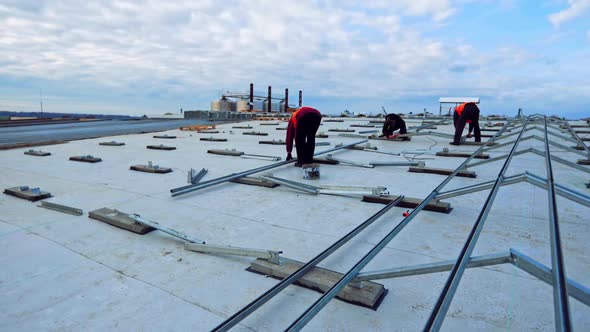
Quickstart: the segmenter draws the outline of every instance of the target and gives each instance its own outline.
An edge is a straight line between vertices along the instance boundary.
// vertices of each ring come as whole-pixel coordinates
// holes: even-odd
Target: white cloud
[[[418,98],[424,96],[459,94],[501,95],[503,91],[510,91],[511,96],[538,96],[555,85],[537,84],[544,82],[566,85],[576,80],[561,74],[559,59],[552,72],[541,66],[545,59],[523,48],[509,47],[479,49],[462,41],[449,43],[433,36],[432,32],[459,9],[459,4],[472,0],[432,0],[368,1],[359,6],[357,1],[347,0],[280,2],[270,0],[221,2],[212,0],[162,2],[155,0],[141,2],[105,1],[83,4],[67,0],[44,2],[20,0],[0,3],[0,77],[15,80],[37,79],[57,83],[66,82],[80,93],[94,89],[135,97],[159,95],[210,100],[222,89],[245,90],[250,82],[255,82],[257,90],[272,84],[276,92],[287,86],[293,90],[303,89],[317,96],[355,98]],[[578,68],[567,72],[576,77],[590,76],[588,69]],[[588,83],[578,82],[581,87],[587,87]],[[538,85],[540,89],[531,89],[530,85]]]
[[[558,28],[564,23],[582,15],[590,8],[590,0],[568,0],[569,7],[559,12],[552,14],[548,16],[549,21],[553,24],[555,28]]]

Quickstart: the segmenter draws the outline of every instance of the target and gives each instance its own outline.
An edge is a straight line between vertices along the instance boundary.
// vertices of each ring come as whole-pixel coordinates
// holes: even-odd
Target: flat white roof
[[[439,103],[459,103],[470,102],[477,103],[481,102],[479,97],[442,97],[440,98],[439,99]]]
[[[204,181],[272,163],[267,161],[208,154],[207,149],[236,149],[245,153],[285,156],[285,146],[258,144],[260,140],[284,139],[285,131],[275,130],[278,126],[261,126],[259,121],[245,122],[254,129],[234,129],[235,124],[218,125],[219,135],[173,130],[158,134],[177,135],[178,139],[158,140],[151,133],[98,138],[32,148],[53,153],[48,158],[23,155],[28,148],[0,151],[0,189],[22,185],[36,186],[55,195],[48,201],[84,209],[85,216],[74,216],[36,207],[37,204],[0,193],[0,331],[74,330],[93,331],[165,330],[169,331],[210,330],[277,283],[275,279],[246,271],[254,258],[203,254],[185,250],[181,241],[156,230],[143,236],[88,218],[87,211],[107,207],[141,216],[213,244],[280,250],[286,258],[307,262],[379,210],[384,205],[361,202],[360,198],[305,194],[283,186],[274,189],[227,183],[171,199],[169,189],[186,184],[187,170],[208,168]],[[510,264],[467,269],[442,326],[447,331],[541,330],[554,331],[553,288]],[[438,273],[379,280],[389,291],[376,311],[333,299],[307,326],[305,331],[417,331],[423,328],[449,273]],[[454,207],[450,214],[423,211],[370,262],[365,271],[451,260],[456,260],[489,192],[483,191],[446,200]],[[547,191],[527,183],[502,186],[472,255],[503,253],[514,248],[551,267]],[[342,165],[321,165],[321,178],[311,185],[386,186],[391,194],[424,199],[446,176],[408,172],[408,167],[362,168]],[[590,227],[587,208],[559,196],[557,202],[567,277],[586,286],[590,285]],[[320,296],[318,292],[291,285],[231,331],[282,331]],[[345,273],[402,220],[406,208],[395,207],[319,265],[325,268]],[[474,152],[475,146],[449,146],[449,139],[435,136],[415,136],[410,142],[370,141],[382,151],[426,158],[426,167],[457,168],[465,159],[437,157],[434,153],[446,147],[453,151]],[[471,168],[478,178],[454,178],[445,190],[496,180],[504,160]],[[552,167],[557,183],[586,193],[587,174],[555,162]],[[368,123],[369,119],[347,119],[342,123],[324,123],[319,131],[330,135],[316,151],[331,149],[338,143],[352,143],[360,139],[343,137],[328,129]],[[543,176],[546,170],[542,158],[530,153],[513,157],[508,175],[529,171]],[[334,152],[334,157],[365,163],[372,161],[405,161],[404,157],[353,150]],[[573,330],[586,331],[590,325],[590,308],[570,297]],[[165,175],[129,171],[129,166],[149,162],[174,169]],[[274,176],[304,183],[301,169],[289,165],[273,169]],[[69,156],[87,154],[103,158],[103,162],[92,164],[68,161]],[[147,150],[147,144],[176,145],[175,151]],[[551,148],[551,152],[574,163],[580,156]],[[543,142],[528,140],[520,143],[519,150],[533,147],[543,149]],[[127,143],[121,147],[99,146],[99,142],[115,140]],[[510,152],[510,146],[489,151],[491,158]],[[228,138],[228,142],[206,142],[198,139],[211,136]],[[438,125],[437,132],[453,133],[453,124]],[[266,131],[269,136],[247,136],[242,131]],[[420,126],[420,122],[408,118],[407,127]]]

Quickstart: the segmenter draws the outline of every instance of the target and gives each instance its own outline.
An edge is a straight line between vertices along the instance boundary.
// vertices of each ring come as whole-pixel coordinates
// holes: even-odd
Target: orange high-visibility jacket
[[[458,116],[460,117],[464,109],[467,104],[471,103],[473,102],[465,102],[467,103],[463,103],[455,108],[455,112],[456,111]],[[467,120],[467,123],[471,123],[471,120]]]

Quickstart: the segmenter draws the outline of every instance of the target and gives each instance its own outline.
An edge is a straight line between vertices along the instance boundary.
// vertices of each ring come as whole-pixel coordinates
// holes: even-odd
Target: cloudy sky
[[[251,81],[262,94],[270,84],[277,93],[289,88],[294,102],[297,90],[304,90],[304,104],[314,106],[327,113],[338,113],[345,109],[358,112],[378,112],[383,105],[388,111],[419,112],[424,108],[438,112],[438,98],[442,96],[479,96],[484,113],[513,114],[519,106],[529,113],[538,112],[576,117],[590,116],[590,0],[399,0],[351,1],[347,0],[249,1],[231,0],[161,1],[78,1],[0,0],[0,110],[35,111],[39,109],[39,93],[41,89],[45,111],[132,114],[159,114],[186,109],[208,109],[211,101],[227,90],[247,91]]]

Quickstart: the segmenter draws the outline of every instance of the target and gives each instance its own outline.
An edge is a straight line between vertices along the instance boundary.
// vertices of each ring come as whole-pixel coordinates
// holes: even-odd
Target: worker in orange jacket
[[[469,123],[469,128],[467,137],[470,138],[472,132],[474,133],[476,142],[481,142],[481,133],[479,125],[479,115],[480,111],[476,104],[472,102],[468,102],[460,105],[456,107],[454,112],[453,119],[455,129],[454,140],[450,143],[453,145],[460,145],[462,133],[464,129],[466,124]]]
[[[315,147],[315,136],[320,124],[322,116],[318,110],[305,106],[298,109],[292,114],[287,127],[286,139],[287,161],[292,159],[293,140],[295,143],[297,154],[297,161],[294,166],[302,167],[302,165],[312,163]]]

